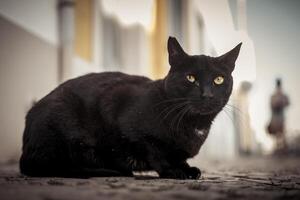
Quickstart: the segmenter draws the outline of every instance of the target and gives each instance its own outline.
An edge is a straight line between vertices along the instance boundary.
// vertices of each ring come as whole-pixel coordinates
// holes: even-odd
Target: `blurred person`
[[[287,149],[287,144],[285,134],[285,119],[284,112],[285,108],[289,105],[289,100],[287,95],[285,95],[282,89],[282,83],[281,79],[278,78],[276,81],[276,89],[274,93],[271,97],[271,109],[272,113],[271,120],[268,126],[268,132],[275,137],[276,143],[276,152],[286,151]]]

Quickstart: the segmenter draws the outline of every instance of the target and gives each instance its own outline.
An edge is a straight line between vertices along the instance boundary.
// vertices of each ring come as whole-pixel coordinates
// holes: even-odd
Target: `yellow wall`
[[[165,0],[156,0],[155,3],[154,15],[153,22],[153,26],[151,34],[151,72],[152,77],[156,79],[157,78],[161,78],[165,76],[167,72],[168,67],[167,58],[167,37],[166,33],[167,25],[166,23],[167,19],[167,1]]]
[[[75,45],[74,45],[76,57],[77,56],[90,62],[92,59],[92,51],[93,25],[92,27],[93,19],[93,0],[76,0],[75,5]]]

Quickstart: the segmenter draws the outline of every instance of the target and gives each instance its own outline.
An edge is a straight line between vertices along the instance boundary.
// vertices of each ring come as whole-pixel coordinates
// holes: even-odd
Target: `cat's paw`
[[[166,170],[160,174],[160,178],[175,179],[188,179],[188,177],[186,173],[181,169],[169,169],[167,170]]]
[[[186,174],[188,179],[199,179],[201,176],[201,170],[199,168],[195,167],[190,167],[186,169],[185,168],[185,172]]]

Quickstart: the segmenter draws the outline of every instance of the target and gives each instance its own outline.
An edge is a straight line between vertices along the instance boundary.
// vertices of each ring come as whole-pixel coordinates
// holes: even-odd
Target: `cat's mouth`
[[[191,114],[204,115],[216,114],[217,113],[221,111],[222,110],[222,106],[220,105],[213,104],[207,105],[203,104],[199,105],[200,104],[196,104],[192,106],[191,110]]]
[[[219,111],[216,109],[212,109],[210,110],[206,109],[192,108],[190,112],[192,113],[190,114],[201,115],[208,115],[217,113]]]

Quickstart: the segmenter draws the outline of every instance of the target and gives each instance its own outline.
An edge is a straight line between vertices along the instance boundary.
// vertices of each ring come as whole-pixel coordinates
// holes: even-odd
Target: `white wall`
[[[28,31],[36,35],[53,44],[58,44],[57,22],[58,24],[57,13],[57,0],[0,0],[0,14],[11,21],[20,26],[24,28]]]
[[[22,138],[26,113],[31,106],[34,100],[38,100],[51,91],[58,84],[58,66],[57,29],[56,0],[0,0],[0,94],[1,98],[0,111],[0,162],[18,158],[21,152]]]

